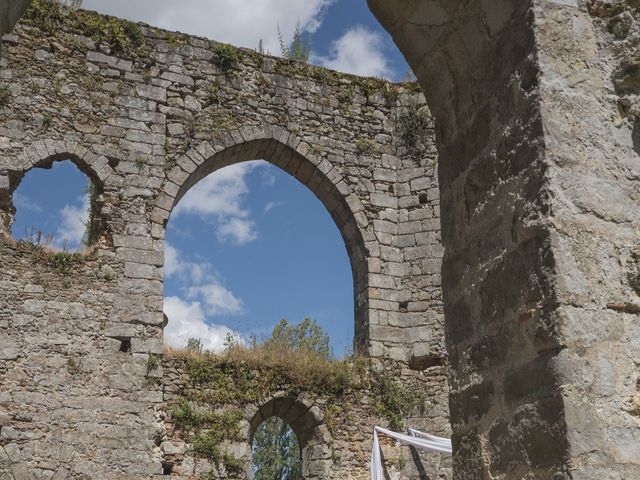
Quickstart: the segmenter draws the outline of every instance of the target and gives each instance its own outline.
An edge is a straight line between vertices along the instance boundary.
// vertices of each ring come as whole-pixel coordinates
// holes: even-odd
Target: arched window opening
[[[166,231],[165,256],[164,309],[169,321],[165,331],[165,341],[172,347],[185,348],[194,338],[204,350],[222,351],[231,337],[244,344],[255,338],[259,341],[266,339],[281,319],[296,323],[311,317],[329,334],[334,355],[341,356],[352,351],[354,331],[354,285],[349,258],[341,234],[326,207],[305,185],[274,165],[263,161],[247,161],[227,166],[205,176],[184,195],[173,209]]]
[[[45,248],[57,251],[82,251],[96,240],[99,234],[99,223],[95,214],[95,203],[99,193],[93,181],[86,175],[70,160],[62,160],[49,162],[26,173],[13,193],[9,219],[12,236],[19,241],[24,241]]]
[[[293,430],[283,419],[274,416],[264,421],[257,429],[253,436],[252,449],[252,469],[255,480],[297,480],[301,478],[302,472],[302,466],[300,445],[297,437]]]

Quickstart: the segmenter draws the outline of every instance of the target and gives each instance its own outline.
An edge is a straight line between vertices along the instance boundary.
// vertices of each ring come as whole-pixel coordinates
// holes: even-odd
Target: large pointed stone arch
[[[369,256],[365,238],[370,237],[369,243],[375,242],[367,232],[369,222],[362,202],[330,162],[315,155],[309,145],[297,136],[277,127],[268,129],[248,127],[219,133],[214,141],[215,148],[208,142],[203,142],[178,159],[174,168],[168,172],[162,195],[156,201],[158,220],[166,221],[171,211],[188,190],[208,175],[226,166],[245,161],[263,159],[285,171],[309,188],[323,204],[333,219],[344,241],[351,265],[354,289],[355,325],[355,349],[364,352],[368,349],[368,266]]]

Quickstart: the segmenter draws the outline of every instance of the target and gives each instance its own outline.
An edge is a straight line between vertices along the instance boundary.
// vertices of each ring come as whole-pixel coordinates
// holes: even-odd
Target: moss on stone
[[[45,0],[33,0],[25,15],[25,19],[32,22],[38,28],[53,35],[64,24],[71,32],[91,38],[100,43],[107,43],[115,53],[130,54],[136,49],[144,44],[144,35],[137,24],[127,20],[106,16],[93,12],[65,8],[58,3]]]
[[[223,72],[227,72],[236,67],[239,57],[237,48],[228,44],[219,43],[214,47],[212,60],[215,65],[220,68]]]

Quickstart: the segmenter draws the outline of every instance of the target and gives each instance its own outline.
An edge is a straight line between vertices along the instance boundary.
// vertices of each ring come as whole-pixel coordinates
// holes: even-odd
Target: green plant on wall
[[[98,42],[107,43],[115,53],[132,53],[144,44],[144,36],[136,23],[126,20],[103,16],[94,12],[83,11],[65,12],[63,6],[79,7],[83,3],[76,0],[63,1],[33,0],[25,15],[25,19],[30,20],[38,28],[51,34],[57,33],[62,25],[66,25],[73,32],[87,36]]]
[[[310,59],[312,48],[312,40],[310,35],[303,33],[300,22],[298,20],[291,43],[288,44],[284,41],[283,34],[278,26],[278,35],[282,56],[287,59],[307,63]]]
[[[215,46],[213,51],[213,55],[212,60],[215,65],[220,68],[223,72],[227,72],[231,70],[236,66],[238,59],[238,53],[236,48],[231,45],[220,43]]]
[[[8,104],[11,98],[11,93],[9,89],[6,85],[0,85],[0,106],[4,106]]]
[[[404,385],[399,381],[388,371],[378,375],[376,383],[377,388],[376,403],[376,409],[389,423],[389,427],[393,430],[402,430],[405,420],[413,409],[422,407],[425,402],[425,392],[417,391]]]
[[[411,154],[418,156],[427,149],[423,142],[428,135],[431,125],[429,117],[426,110],[420,107],[416,104],[411,104],[398,114],[397,119],[397,131],[401,141]]]
[[[369,139],[358,139],[355,144],[358,154],[363,155],[369,155],[375,152],[376,148],[376,143]]]

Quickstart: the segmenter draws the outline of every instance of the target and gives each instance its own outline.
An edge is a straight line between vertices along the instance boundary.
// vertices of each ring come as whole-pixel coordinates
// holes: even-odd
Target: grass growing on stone
[[[187,373],[194,384],[209,386],[207,401],[220,404],[256,402],[268,398],[271,393],[280,390],[301,390],[323,395],[337,396],[349,389],[361,387],[363,380],[362,372],[368,368],[364,359],[349,358],[341,360],[327,359],[321,354],[304,350],[296,351],[277,343],[248,346],[232,345],[224,354],[202,353],[184,350],[171,350],[170,355],[184,359]]]
[[[184,399],[173,408],[171,415],[178,428],[194,432],[191,441],[193,452],[199,456],[217,464],[222,464],[227,470],[236,471],[243,465],[234,455],[222,450],[222,443],[227,440],[233,440],[238,438],[240,434],[240,422],[242,415],[238,410],[226,411],[220,414],[215,413],[210,410],[199,407]]]
[[[108,44],[115,53],[132,53],[137,48],[143,45],[144,39],[142,32],[136,23],[126,20],[101,15],[94,12],[72,10],[62,6],[58,3],[45,0],[33,0],[25,15],[25,19],[29,20],[40,29],[51,34],[56,33],[62,24],[68,25],[73,32],[91,38],[97,42]]]
[[[359,155],[369,155],[375,152],[376,148],[376,143],[368,139],[358,139],[355,143],[356,149]]]
[[[418,155],[424,152],[425,147],[422,143],[423,138],[428,138],[428,131],[431,126],[429,116],[425,110],[421,109],[418,105],[413,104],[408,106],[405,110],[398,115],[397,122],[397,129],[400,139],[405,147],[414,155]]]
[[[424,406],[426,398],[425,393],[414,389],[405,385],[388,375],[378,375],[378,380],[376,383],[376,409],[380,415],[384,417],[389,423],[390,430],[401,430],[404,425],[404,421],[408,416],[412,410],[420,408]]]
[[[228,44],[219,43],[214,47],[212,60],[214,64],[220,68],[223,72],[227,72],[235,67],[239,59],[238,52],[236,48]]]

